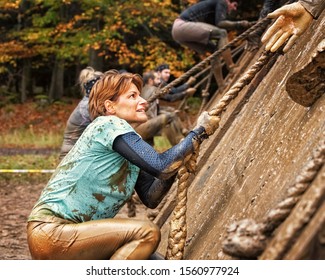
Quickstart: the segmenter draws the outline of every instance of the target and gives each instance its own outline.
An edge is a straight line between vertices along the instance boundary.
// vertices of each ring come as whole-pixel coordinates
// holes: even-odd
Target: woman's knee
[[[46,259],[45,255],[43,254],[47,252],[47,246],[43,246],[47,244],[48,243],[44,242],[44,237],[43,232],[39,229],[42,225],[42,223],[38,222],[29,222],[27,226],[27,240],[29,249],[32,259]]]
[[[210,39],[217,39],[221,40],[225,38],[227,38],[228,35],[227,30],[215,27],[215,28],[211,30],[210,37]]]
[[[146,221],[143,228],[145,232],[145,236],[144,234],[146,240],[151,243],[158,246],[159,243],[161,239],[161,234],[160,229],[157,225],[150,221]]]

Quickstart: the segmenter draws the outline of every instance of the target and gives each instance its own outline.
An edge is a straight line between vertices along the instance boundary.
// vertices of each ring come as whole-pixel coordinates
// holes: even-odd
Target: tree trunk
[[[103,56],[99,56],[98,53],[99,51],[96,50],[91,48],[89,51],[89,66],[93,67],[96,71],[103,71],[103,61]],[[106,71],[109,69],[105,69],[104,71]]]
[[[52,103],[53,100],[58,100],[62,98],[64,91],[64,61],[61,59],[56,58],[53,69],[52,73],[51,82],[49,93],[49,99]]]
[[[31,74],[31,63],[30,59],[25,59],[23,62],[23,68],[21,86],[21,96],[20,100],[22,104],[23,103],[27,100],[28,94],[32,94],[33,92]]]

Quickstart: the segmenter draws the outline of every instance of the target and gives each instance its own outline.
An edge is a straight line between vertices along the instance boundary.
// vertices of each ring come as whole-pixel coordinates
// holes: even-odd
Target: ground
[[[28,184],[24,185],[13,187],[9,185],[5,186],[1,186],[0,191],[0,259],[9,260],[19,260],[30,259],[26,238],[26,219],[33,205],[37,199],[43,186],[41,184],[35,185]]]

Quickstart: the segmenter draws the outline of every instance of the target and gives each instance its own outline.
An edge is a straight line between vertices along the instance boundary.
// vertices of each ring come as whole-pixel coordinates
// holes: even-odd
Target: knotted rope
[[[128,217],[135,217],[136,215],[136,204],[134,196],[134,193],[127,202],[127,206],[128,214],[127,212]]]
[[[187,228],[186,225],[186,214],[187,190],[190,183],[188,179],[190,174],[194,174],[196,167],[196,162],[199,152],[199,146],[190,159],[178,172],[178,187],[176,207],[175,207],[171,221],[166,258],[169,259],[180,260],[183,258],[186,239]],[[218,124],[220,123],[221,115],[225,110],[229,104],[247,84],[249,84],[255,76],[269,60],[272,55],[272,53],[264,51],[259,58],[246,72],[225,94],[218,103],[208,114],[218,117]]]
[[[229,226],[228,233],[223,244],[223,251],[229,255],[236,257],[255,258],[263,252],[266,246],[267,237],[271,236],[272,232],[288,217],[294,207],[299,201],[302,196],[315,178],[318,172],[325,163],[325,139],[322,139],[318,147],[314,152],[312,159],[306,164],[301,173],[296,179],[295,183],[287,190],[287,197],[282,201],[273,209],[272,208],[261,223],[257,223],[252,219],[246,219],[236,222]]]

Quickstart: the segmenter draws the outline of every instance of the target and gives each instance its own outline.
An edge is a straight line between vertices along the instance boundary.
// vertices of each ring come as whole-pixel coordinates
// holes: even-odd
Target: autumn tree
[[[0,0],[0,30],[1,34],[0,43],[0,76],[5,86],[0,92],[16,92],[19,96],[18,100],[23,102],[29,97],[33,97],[40,92],[35,92],[35,88],[41,87],[44,93],[51,100],[60,99],[64,96],[71,96],[77,91],[76,78],[82,68],[89,65],[99,70],[104,71],[114,68],[123,69],[141,74],[145,71],[153,68],[164,61],[170,64],[172,72],[176,77],[197,63],[198,58],[194,52],[177,44],[171,37],[171,28],[174,20],[185,7],[196,2],[196,0],[53,0]]]

